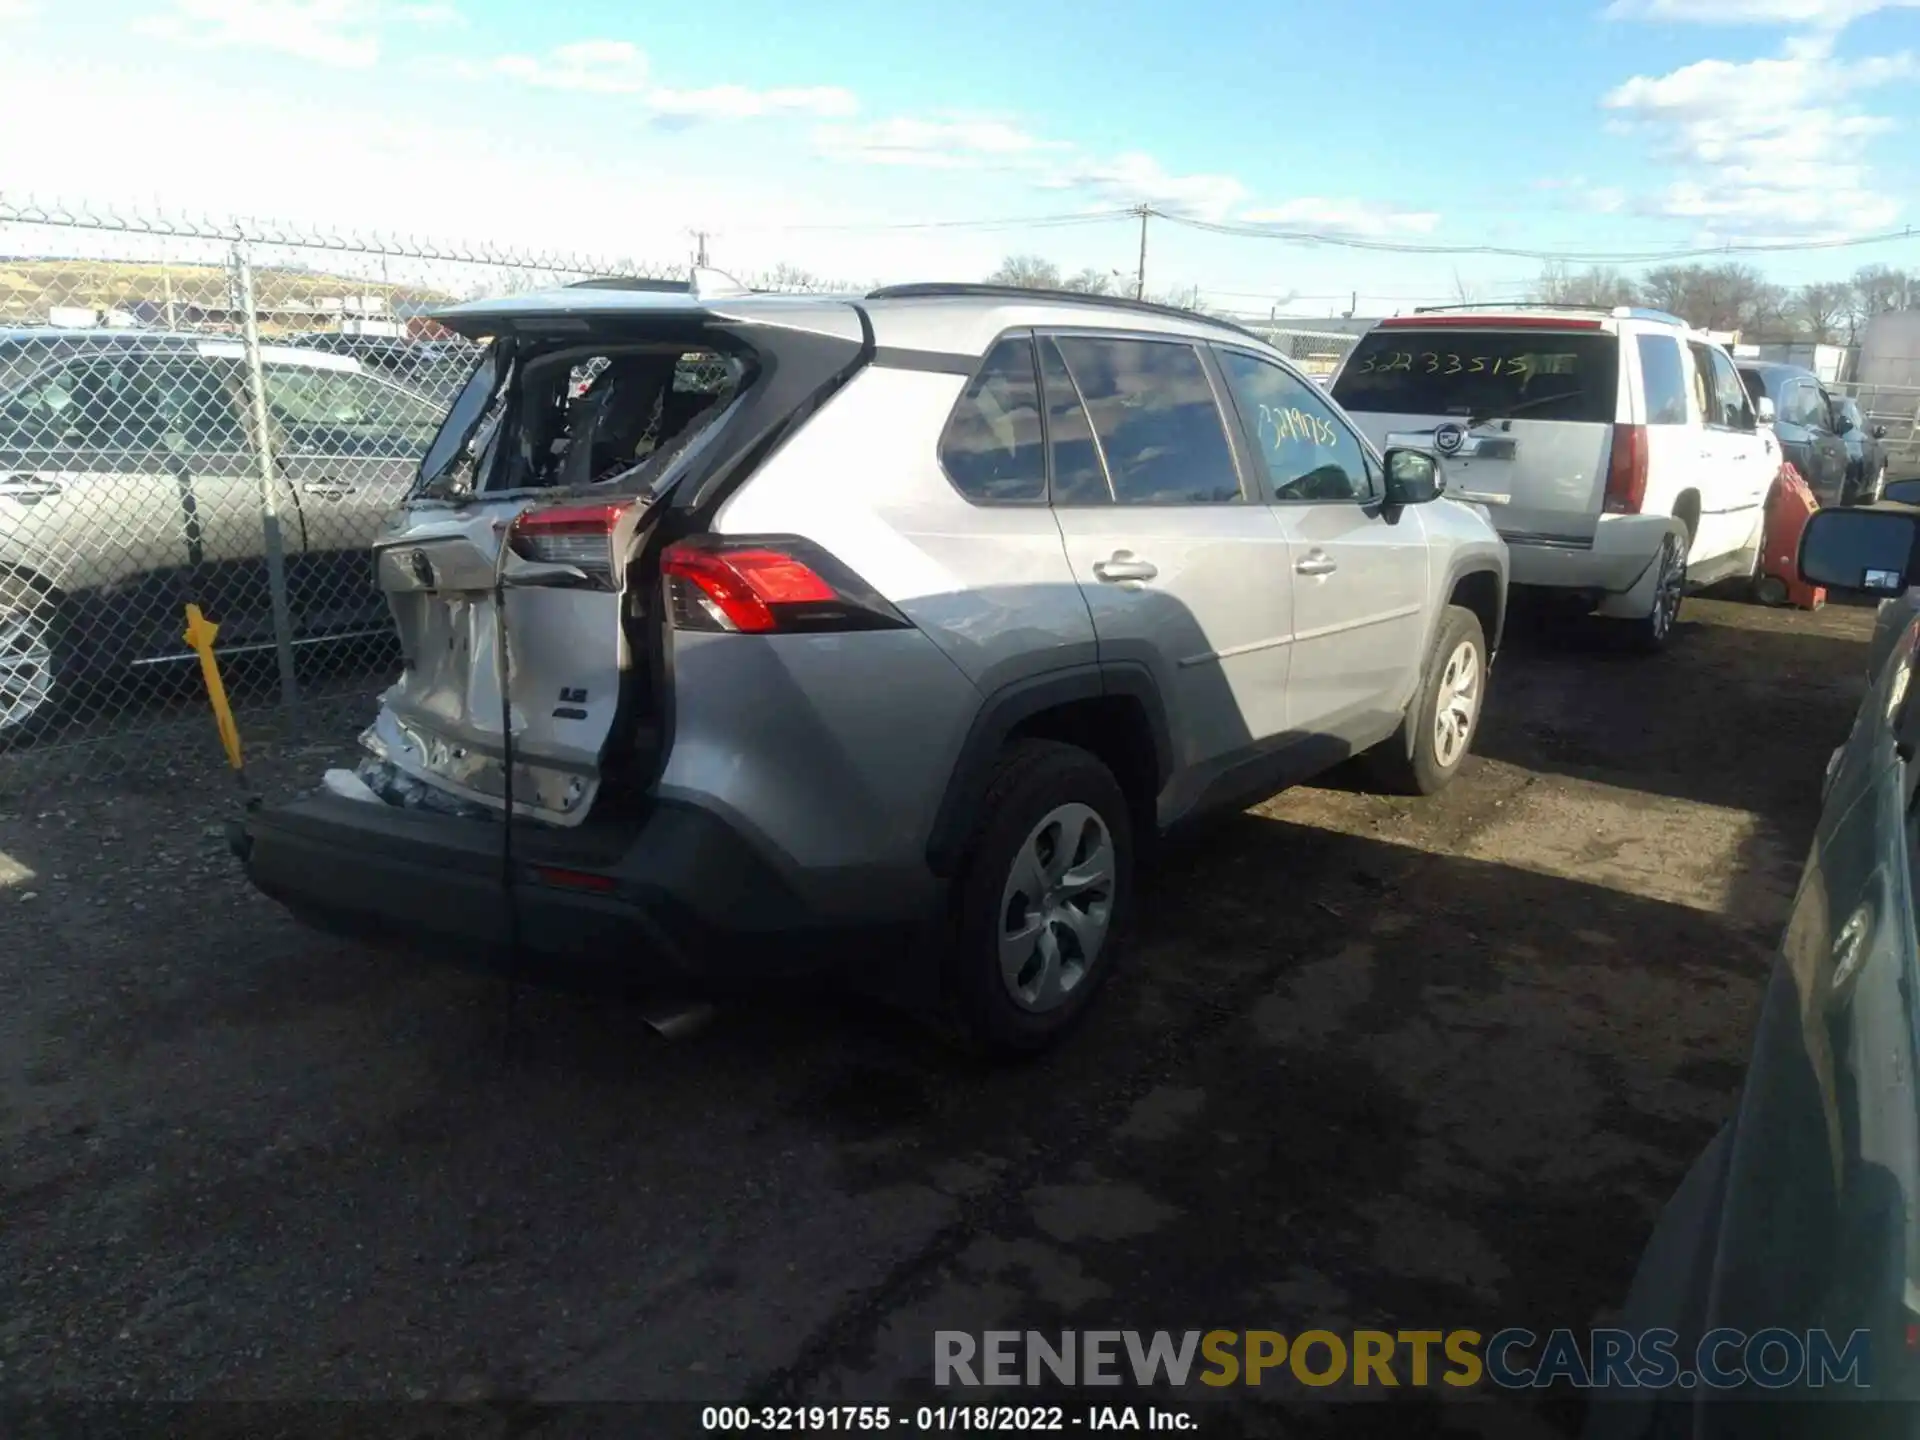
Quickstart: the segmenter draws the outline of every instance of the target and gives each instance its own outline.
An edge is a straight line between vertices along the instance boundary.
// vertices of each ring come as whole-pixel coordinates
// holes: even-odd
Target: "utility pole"
[[[710,232],[702,230],[695,230],[694,234],[697,244],[696,258],[695,262],[697,267],[706,268],[709,264],[709,260],[707,244]]]
[[[1140,241],[1135,293],[1136,300],[1144,299],[1148,232],[1148,220],[1153,212],[1148,205],[1143,204],[1135,208],[1140,221]]]

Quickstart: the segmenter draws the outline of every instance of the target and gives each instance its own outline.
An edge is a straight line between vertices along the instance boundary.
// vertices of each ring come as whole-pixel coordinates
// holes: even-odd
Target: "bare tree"
[[[1094,295],[1107,295],[1113,293],[1113,279],[1110,274],[1091,267],[1086,267],[1062,282],[1063,289]]]
[[[1472,285],[1464,279],[1457,267],[1454,267],[1452,273],[1452,293],[1456,303],[1465,304],[1476,303],[1480,297],[1478,287]]]
[[[1818,345],[1832,343],[1843,333],[1850,333],[1849,315],[1853,304],[1853,288],[1844,282],[1824,282],[1802,285],[1793,298],[1792,315],[1803,328],[1807,338]]]
[[[813,291],[823,288],[822,282],[814,273],[783,261],[776,265],[765,277],[763,283],[764,288],[779,291]]]
[[[987,276],[987,283],[1032,289],[1062,289],[1062,279],[1057,266],[1041,257],[1032,255],[1016,255],[1005,258],[999,267]]]
[[[1607,308],[1638,303],[1640,296],[1633,281],[1615,269],[1598,266],[1575,272],[1560,264],[1548,264],[1533,286],[1532,298],[1547,303]]]

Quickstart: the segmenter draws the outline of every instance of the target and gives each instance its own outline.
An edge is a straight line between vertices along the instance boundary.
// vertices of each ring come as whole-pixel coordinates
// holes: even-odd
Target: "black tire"
[[[1134,846],[1128,802],[1112,772],[1090,753],[1075,746],[1047,740],[1021,740],[1010,744],[997,760],[980,804],[977,823],[964,849],[953,892],[953,923],[944,966],[949,1003],[965,1039],[975,1048],[1003,1056],[1037,1053],[1056,1042],[1080,1020],[1113,966],[1131,920]],[[1040,1010],[1018,1000],[1002,966],[1002,935],[1013,928],[1008,921],[1016,860],[1026,854],[1030,839],[1054,816],[1069,807],[1083,807],[1095,817],[1111,849],[1111,884],[1106,894],[1106,926],[1095,953],[1057,1003]],[[1046,923],[1056,947],[1077,948],[1073,933]],[[1071,964],[1057,948],[1055,963],[1064,971]],[[1039,912],[1040,896],[1025,918]],[[1081,833],[1091,841],[1098,836],[1089,828]]]
[[[1631,648],[1646,654],[1658,653],[1666,648],[1677,625],[1686,585],[1686,556],[1675,537],[1670,533],[1663,537],[1660,550],[1654,561],[1657,573],[1654,603],[1648,615],[1634,620],[1615,621],[1616,626]]]
[[[64,702],[64,683],[70,668],[58,597],[22,574],[0,574],[0,665],[0,751],[43,733]],[[45,698],[28,710],[25,701],[29,652],[45,645],[44,669],[38,672],[47,690]]]
[[[1426,796],[1436,794],[1454,780],[1471,748],[1485,704],[1489,670],[1485,634],[1476,614],[1462,606],[1449,606],[1443,615],[1425,663],[1420,684],[1398,731],[1387,741],[1364,754],[1361,764],[1374,787],[1389,793]],[[1454,753],[1444,761],[1439,750],[1438,713],[1450,666],[1463,646],[1470,646],[1477,686],[1465,731]]]

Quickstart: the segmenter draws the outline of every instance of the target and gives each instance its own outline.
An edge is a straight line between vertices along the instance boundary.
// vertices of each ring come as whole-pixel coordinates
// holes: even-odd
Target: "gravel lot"
[[[1178,845],[1149,883],[1139,944],[1087,1027],[1055,1056],[998,1072],[958,1059],[888,1014],[829,999],[728,1009],[697,1036],[664,1041],[629,1003],[537,993],[522,1008],[524,1048],[507,1057],[498,984],[306,933],[244,887],[218,833],[234,788],[197,756],[146,779],[0,795],[0,1394],[112,1397],[473,1399],[510,1418],[530,1399],[859,1400],[923,1398],[935,1328],[1582,1327],[1620,1299],[1657,1209],[1732,1105],[1771,948],[1813,827],[1822,765],[1851,722],[1871,612],[1834,605],[1814,615],[1693,599],[1672,653],[1650,662],[1522,627],[1497,669],[1478,759],[1439,801],[1387,801],[1332,786],[1295,791]],[[1375,1407],[1277,1406],[1186,1395],[1229,1430],[1311,1435],[1390,1420]],[[1551,1395],[1450,1405],[1457,1434],[1550,1435],[1578,1423],[1577,1401]],[[260,762],[269,782],[317,776],[325,752],[280,749]],[[1397,1413],[1381,1433],[1426,1431],[1439,1416]]]

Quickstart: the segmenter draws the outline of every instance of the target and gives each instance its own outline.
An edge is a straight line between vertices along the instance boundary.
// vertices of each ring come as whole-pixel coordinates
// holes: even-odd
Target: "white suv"
[[[1488,506],[1509,549],[1512,583],[1578,595],[1598,614],[1620,620],[1646,649],[1667,644],[1685,590],[1756,571],[1763,545],[1764,506],[1781,457],[1771,430],[1761,427],[1731,358],[1705,334],[1662,312],[1624,307],[1609,310],[1515,306],[1423,311],[1383,321],[1362,339],[1335,379],[1331,393],[1378,446],[1428,445],[1449,460],[1450,493]]]

